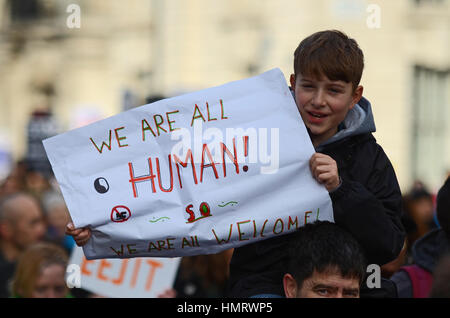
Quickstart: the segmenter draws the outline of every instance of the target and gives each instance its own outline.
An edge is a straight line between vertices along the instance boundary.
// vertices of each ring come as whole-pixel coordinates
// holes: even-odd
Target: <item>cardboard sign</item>
[[[81,128],[45,140],[44,145],[73,220],[76,227],[90,226],[93,236],[83,248],[87,258],[122,258],[148,256],[165,257],[218,253],[223,250],[292,232],[304,224],[318,219],[333,221],[332,205],[327,190],[313,179],[308,165],[314,149],[281,70],[275,69],[255,77],[160,101],[133,109]]]
[[[72,264],[78,265],[80,274],[79,287],[103,297],[126,298],[154,298],[161,294],[172,287],[174,283],[181,258],[149,258],[115,259],[87,260],[83,254],[82,248],[76,247],[73,251],[70,260],[68,270]]]

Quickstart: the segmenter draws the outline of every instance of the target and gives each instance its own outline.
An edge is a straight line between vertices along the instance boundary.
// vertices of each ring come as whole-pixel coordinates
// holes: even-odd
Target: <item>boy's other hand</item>
[[[89,240],[91,236],[91,230],[88,228],[81,228],[77,229],[75,228],[73,223],[71,222],[66,225],[66,227],[65,234],[73,237],[77,245],[81,247],[82,246],[86,244]]]
[[[157,298],[176,298],[177,293],[175,289],[171,288],[170,289],[166,289],[164,292],[157,295]]]
[[[320,184],[324,184],[329,193],[333,191],[340,185],[340,177],[339,177],[337,164],[335,160],[329,156],[321,153],[314,153],[310,160],[310,168],[313,176]]]

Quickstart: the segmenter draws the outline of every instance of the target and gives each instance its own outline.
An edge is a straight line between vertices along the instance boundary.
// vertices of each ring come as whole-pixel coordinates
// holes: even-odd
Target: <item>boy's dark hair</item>
[[[356,89],[360,82],[364,66],[364,56],[356,41],[340,31],[334,30],[328,30],[315,33],[301,41],[294,54],[294,74],[296,78],[298,74],[318,79],[323,74],[327,76],[330,80],[341,80],[348,83],[352,83],[354,89]]]
[[[301,288],[304,280],[312,276],[314,272],[325,273],[330,271],[339,273],[346,278],[357,278],[361,284],[366,272],[366,261],[361,247],[352,235],[334,223],[326,221],[318,221],[303,226],[292,236],[289,247],[288,273],[292,275],[298,284],[298,288]]]

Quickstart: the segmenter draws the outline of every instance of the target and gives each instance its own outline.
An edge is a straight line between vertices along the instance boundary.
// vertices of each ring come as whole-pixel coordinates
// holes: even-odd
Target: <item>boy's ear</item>
[[[291,88],[294,90],[295,90],[295,87],[296,79],[294,74],[291,74],[290,79]]]
[[[297,296],[297,283],[293,276],[291,274],[287,273],[286,273],[283,278],[283,285],[286,298],[296,298]]]
[[[355,90],[352,97],[352,106],[349,108],[351,109],[358,103],[361,98],[363,94],[363,86],[359,85]]]

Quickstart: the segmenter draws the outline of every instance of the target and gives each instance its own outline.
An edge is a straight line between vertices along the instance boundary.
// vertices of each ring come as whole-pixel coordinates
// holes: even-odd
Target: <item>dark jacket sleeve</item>
[[[348,173],[341,175],[342,183],[338,189],[330,194],[333,204],[335,222],[353,234],[365,250],[368,262],[381,265],[390,262],[398,256],[404,243],[405,235],[401,221],[402,207],[401,193],[395,173],[389,160],[380,146],[374,142],[361,147],[358,151],[359,155],[354,157],[352,168]]]
[[[407,272],[402,270],[399,271],[395,273],[394,273],[390,280],[394,282],[396,286],[398,298],[413,298],[412,285],[411,281]]]

